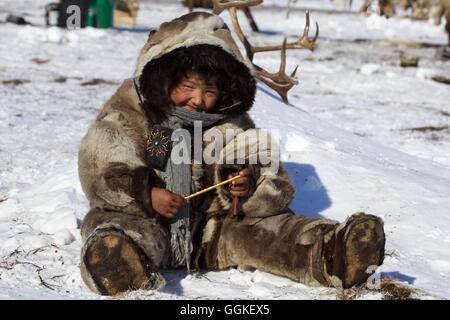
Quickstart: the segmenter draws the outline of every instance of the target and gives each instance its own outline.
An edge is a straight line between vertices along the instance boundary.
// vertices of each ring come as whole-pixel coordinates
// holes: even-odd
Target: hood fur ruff
[[[242,56],[236,44],[232,38],[228,27],[218,15],[202,12],[194,12],[182,16],[169,22],[163,23],[158,30],[151,32],[147,42],[140,53],[135,73],[135,77],[138,81],[140,92],[144,101],[146,112],[150,118],[161,119],[171,102],[169,95],[169,86],[172,78],[177,69],[190,69],[208,66],[214,70],[221,70],[227,74],[230,79],[230,89],[220,101],[220,105],[216,108],[217,112],[225,113],[234,115],[241,114],[249,110],[253,104],[256,91],[256,82],[253,75],[253,68]]]

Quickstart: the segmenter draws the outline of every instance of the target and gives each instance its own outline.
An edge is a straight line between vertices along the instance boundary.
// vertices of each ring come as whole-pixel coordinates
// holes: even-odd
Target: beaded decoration
[[[169,146],[170,138],[169,134],[165,132],[159,128],[153,128],[150,132],[148,136],[147,143],[147,150],[150,156],[154,156],[158,157],[167,155],[169,151]]]

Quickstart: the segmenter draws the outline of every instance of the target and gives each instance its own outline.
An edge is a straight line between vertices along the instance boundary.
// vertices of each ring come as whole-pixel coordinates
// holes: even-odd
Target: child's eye
[[[185,89],[193,89],[193,86],[189,85],[183,85],[182,88]]]
[[[206,94],[211,97],[215,97],[218,96],[218,93],[214,91],[207,91]]]

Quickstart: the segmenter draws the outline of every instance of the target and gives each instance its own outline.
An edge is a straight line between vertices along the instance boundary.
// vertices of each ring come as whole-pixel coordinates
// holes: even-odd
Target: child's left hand
[[[232,195],[232,196],[239,197],[244,197],[248,196],[249,192],[250,184],[250,176],[251,172],[250,169],[246,168],[242,170],[228,175],[228,179],[238,175],[242,175],[240,176],[242,177],[235,180],[230,183],[230,191]]]

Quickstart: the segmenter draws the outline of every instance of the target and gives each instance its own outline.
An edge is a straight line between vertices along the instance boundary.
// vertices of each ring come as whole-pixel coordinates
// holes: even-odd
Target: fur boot
[[[334,233],[334,237],[327,246],[325,253],[325,276],[328,282],[335,287],[349,288],[363,283],[379,265],[383,263],[384,257],[385,237],[382,220],[376,216],[359,213],[353,215],[337,227]]]
[[[160,276],[156,271],[157,269],[152,262],[139,247],[135,244],[133,240],[118,230],[112,229],[105,229],[94,232],[85,242],[82,266],[84,270],[83,275],[89,274],[89,281],[84,277],[85,282],[95,286],[96,291],[103,295],[115,295],[123,291],[142,289],[152,289],[160,285]]]
[[[165,283],[163,278],[157,271],[166,266],[169,256],[169,240],[166,226],[153,219],[143,218],[122,213],[102,210],[97,208],[90,211],[84,219],[81,231],[84,242],[81,254],[81,274],[85,283],[92,291],[104,295],[114,295],[124,291],[140,289],[158,289]]]
[[[203,242],[203,251],[199,261],[202,267],[221,270],[232,267],[238,267],[244,269],[256,269],[286,277],[311,286],[333,286],[346,288],[363,283],[371,275],[369,267],[379,265],[383,262],[385,241],[382,221],[378,217],[361,213],[353,215],[343,223],[339,224],[332,220],[307,218],[286,213],[264,218],[244,218],[240,221],[229,216],[211,218],[206,225]]]

